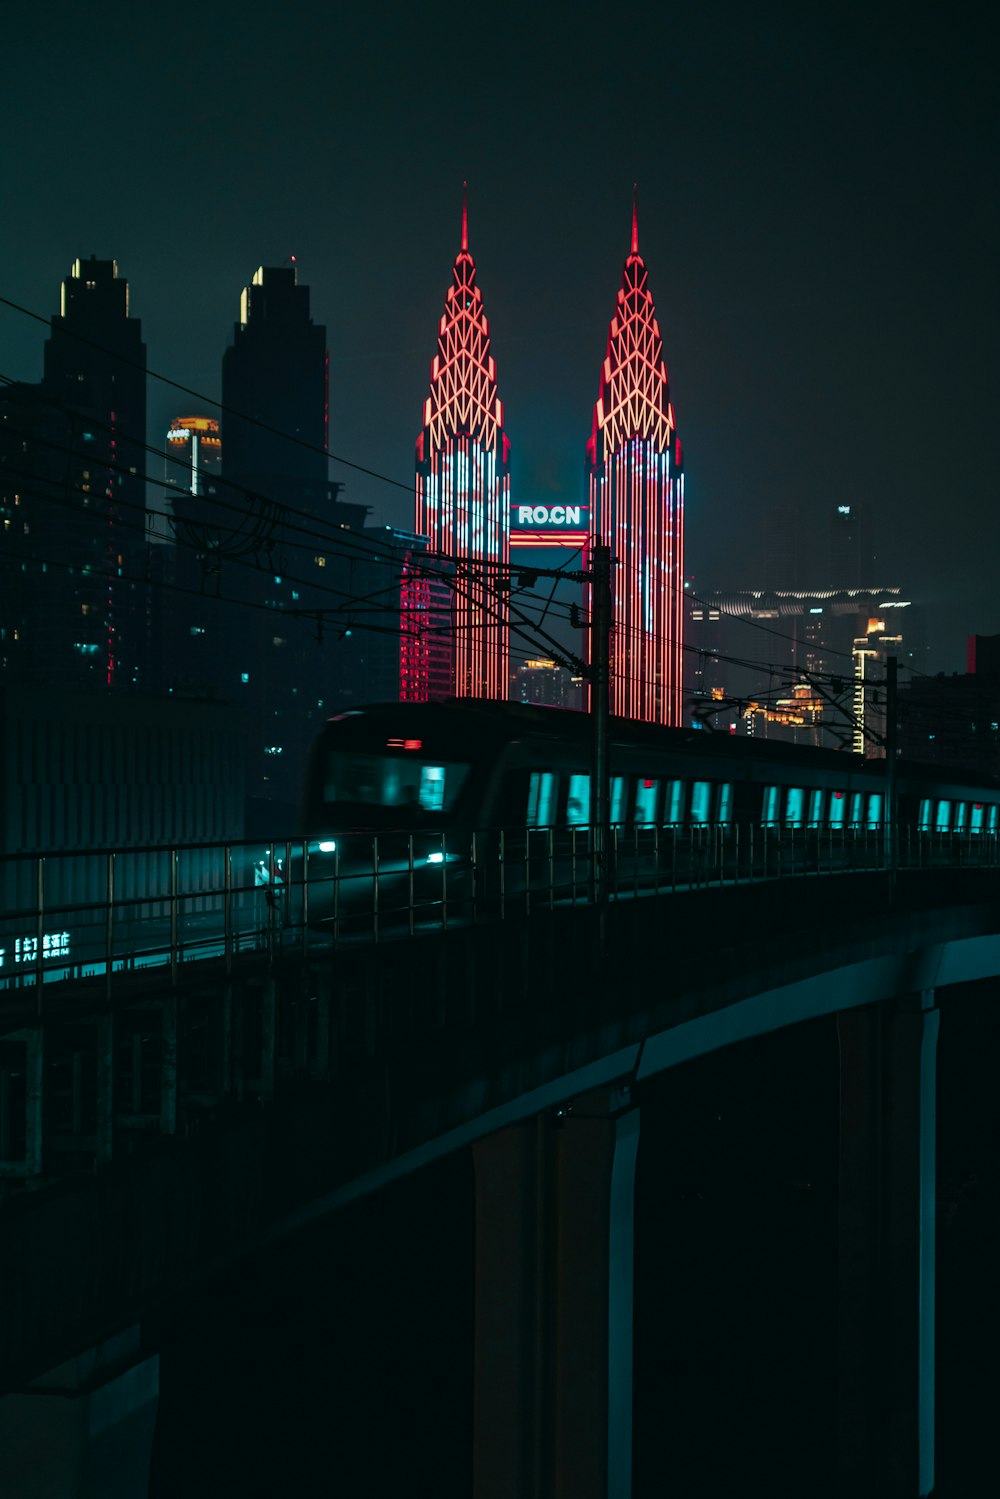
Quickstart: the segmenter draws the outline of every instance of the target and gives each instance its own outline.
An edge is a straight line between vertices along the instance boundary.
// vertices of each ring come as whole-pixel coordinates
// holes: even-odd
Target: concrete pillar
[[[932,990],[896,1001],[842,1012],[838,1017],[841,1069],[838,1373],[839,1377],[838,1456],[839,1492],[845,1496],[863,1493],[883,1499],[917,1499],[930,1493],[934,1482],[934,1355],[936,1050],[939,1017]]]
[[[158,1394],[158,1357],[140,1358],[138,1328],[133,1328],[64,1363],[22,1389],[0,1398],[0,1492],[8,1499],[146,1499]]]
[[[603,1090],[580,1099],[560,1117],[545,1116],[498,1133],[475,1146],[477,1220],[474,1493],[476,1499],[625,1499],[631,1494],[632,1422],[633,1211],[639,1116],[626,1095]]]

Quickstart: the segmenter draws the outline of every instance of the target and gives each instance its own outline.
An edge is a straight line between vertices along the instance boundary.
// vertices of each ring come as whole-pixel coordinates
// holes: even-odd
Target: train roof
[[[376,702],[330,718],[328,724],[367,714],[382,721],[387,727],[404,719],[414,727],[419,723],[440,732],[454,731],[463,739],[482,734],[493,742],[518,740],[528,733],[571,743],[590,742],[591,715],[574,710],[528,704],[474,699],[451,699],[434,703]],[[884,773],[884,760],[861,761],[851,751],[784,743],[689,727],[670,728],[612,717],[609,724],[612,743],[624,746],[680,750],[695,750],[708,761],[716,759],[735,764],[769,763],[790,769],[797,765],[834,772],[847,769],[846,759],[853,775],[859,772],[880,776]],[[966,770],[899,760],[898,771],[910,779],[998,790],[999,777],[977,776]]]

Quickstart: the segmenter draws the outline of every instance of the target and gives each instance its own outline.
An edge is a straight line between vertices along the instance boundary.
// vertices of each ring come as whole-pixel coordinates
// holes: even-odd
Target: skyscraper
[[[259,267],[241,294],[240,319],[223,360],[223,472],[226,479],[279,500],[322,512],[328,478],[328,363],[325,328],[311,321],[309,288],[298,283],[295,265],[288,267]]]
[[[76,260],[61,289],[61,305],[45,344],[43,382],[9,388],[0,401],[0,511],[5,543],[0,561],[0,667],[9,680],[53,686],[117,688],[143,684],[147,593],[137,561],[144,547],[145,500],[146,372],[140,322],[129,315],[128,285],[113,260]]]
[[[616,715],[671,725],[682,723],[683,556],[683,485],[681,444],[676,433],[662,342],[644,261],[639,253],[636,206],[633,202],[631,244],[609,336],[587,452],[592,529],[612,550],[611,707]]]
[[[416,443],[416,532],[428,538],[429,551],[442,554],[454,565],[454,694],[460,697],[504,699],[508,696],[509,632],[507,606],[499,586],[500,574],[509,565],[509,447],[481,291],[476,284],[476,265],[469,250],[467,204],[463,193],[461,243],[438,332],[438,351],[431,365],[430,390],[424,406],[424,427]],[[411,683],[421,677],[411,669]]]

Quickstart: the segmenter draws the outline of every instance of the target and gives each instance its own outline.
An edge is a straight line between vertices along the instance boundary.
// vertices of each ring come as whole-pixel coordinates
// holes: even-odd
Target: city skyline
[[[53,292],[75,254],[115,255],[129,280],[153,368],[217,399],[235,297],[260,263],[279,266],[293,253],[313,293],[313,316],[329,330],[332,451],[390,476],[391,486],[333,466],[352,502],[370,505],[387,524],[411,526],[413,402],[426,383],[427,325],[438,313],[441,265],[453,257],[455,194],[468,177],[479,259],[488,263],[491,319],[512,432],[512,491],[546,504],[583,500],[582,454],[607,315],[607,286],[628,247],[622,224],[636,179],[687,454],[687,557],[697,587],[752,586],[761,535],[790,511],[802,536],[802,574],[788,586],[817,586],[831,504],[862,505],[884,535],[876,569],[927,603],[932,669],[960,669],[965,635],[997,630],[991,559],[996,529],[988,444],[997,380],[990,353],[997,298],[991,266],[996,217],[984,171],[996,148],[983,41],[975,26],[931,37],[884,14],[820,16],[782,5],[750,16],[712,5],[651,16],[623,92],[616,92],[593,26],[532,17],[531,48],[512,48],[497,108],[447,103],[447,130],[432,129],[424,84],[447,35],[444,12],[395,18],[376,42],[360,18],[332,18],[305,5],[271,42],[250,34],[232,49],[237,8],[222,4],[205,21],[198,52],[177,58],[140,15],[113,30],[90,27],[66,5],[14,18],[8,46],[21,145],[3,169],[20,224],[0,252],[4,296],[48,317],[57,310]],[[41,372],[37,325],[5,307],[0,318],[5,375],[31,381]],[[63,145],[62,120],[81,119],[90,156],[113,162],[118,191],[105,195]],[[176,393],[151,385],[150,432],[160,433],[179,412]],[[942,562],[942,517],[968,544],[960,564]],[[250,149],[238,124],[243,93],[253,93],[258,119]],[[18,59],[44,55],[51,89],[38,90]],[[489,28],[473,18],[470,55],[482,56]],[[201,213],[172,212],[181,195]],[[187,88],[212,57],[202,88]]]

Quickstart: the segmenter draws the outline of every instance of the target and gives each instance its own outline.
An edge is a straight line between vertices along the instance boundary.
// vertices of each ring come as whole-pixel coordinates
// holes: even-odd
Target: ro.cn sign
[[[515,507],[517,526],[534,526],[547,525],[579,527],[583,525],[583,506],[545,505],[519,505]]]

